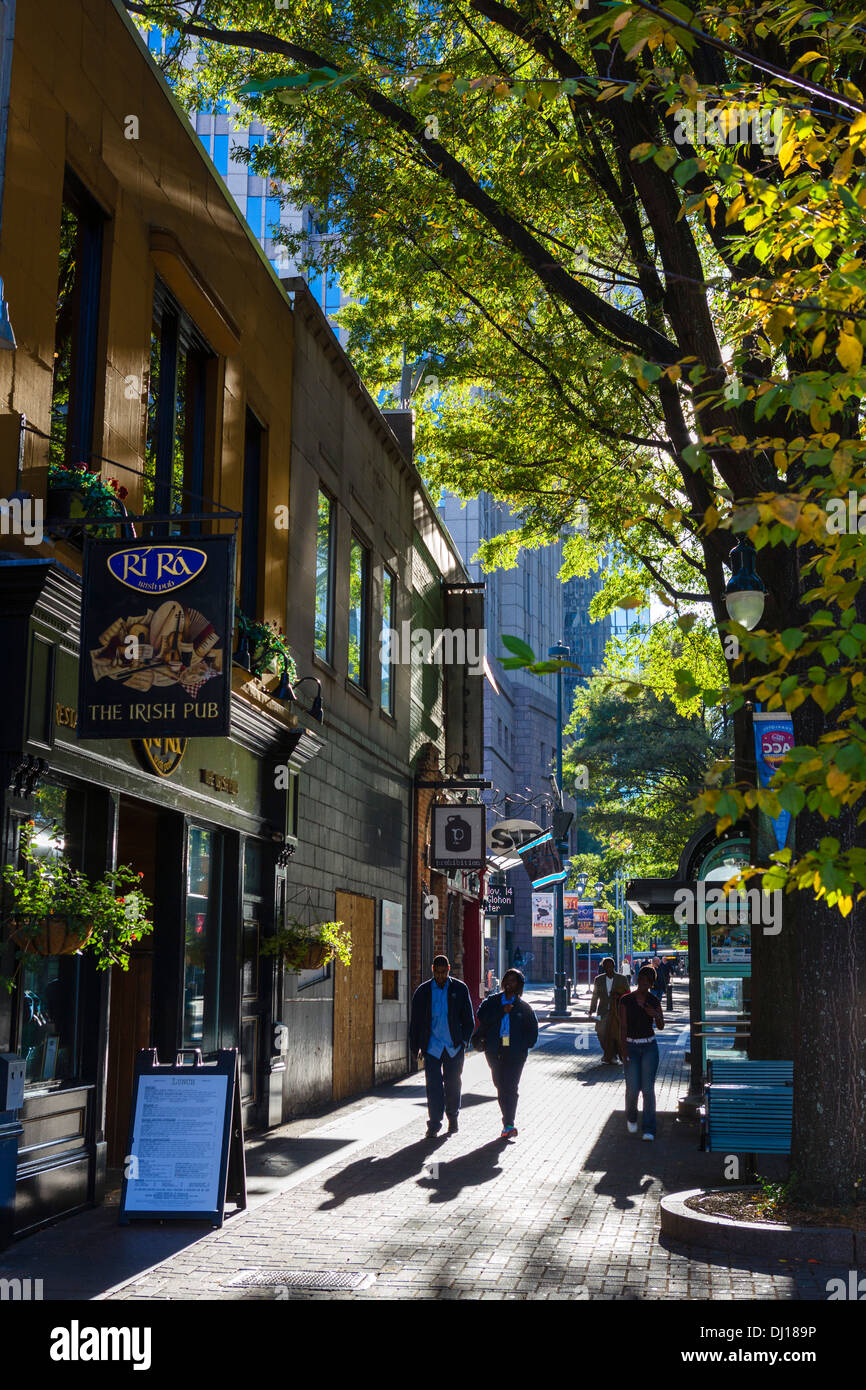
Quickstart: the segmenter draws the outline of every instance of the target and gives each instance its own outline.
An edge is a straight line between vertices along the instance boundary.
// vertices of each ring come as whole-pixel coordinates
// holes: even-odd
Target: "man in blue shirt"
[[[457,1133],[465,1047],[472,1037],[475,1025],[474,1011],[468,989],[463,982],[450,977],[450,963],[446,956],[437,956],[432,963],[432,979],[419,986],[412,998],[409,1035],[410,1050],[424,1058],[428,1114],[427,1138],[438,1135],[445,1113],[449,1119],[448,1134]]]

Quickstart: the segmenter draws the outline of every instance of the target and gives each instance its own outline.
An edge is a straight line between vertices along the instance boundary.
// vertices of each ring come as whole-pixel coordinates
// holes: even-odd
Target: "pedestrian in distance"
[[[618,1057],[622,1053],[617,1003],[619,998],[629,991],[629,983],[625,975],[615,973],[614,958],[607,957],[602,960],[602,970],[596,978],[588,1012],[589,1017],[596,1013],[596,1033],[602,1049],[602,1065],[615,1065]]]
[[[424,1061],[428,1115],[427,1138],[436,1138],[441,1127],[444,1115],[448,1116],[448,1134],[457,1133],[462,1087],[462,1074],[466,1047],[473,1035],[475,1016],[469,991],[464,982],[450,977],[450,962],[446,956],[440,954],[432,961],[432,977],[417,988],[411,1002],[409,1034],[410,1051]]]
[[[501,992],[485,999],[478,1009],[478,1027],[472,1043],[484,1051],[496,1089],[502,1117],[501,1139],[516,1139],[518,1131],[515,1124],[519,1082],[529,1051],[538,1040],[538,1023],[534,1010],[521,998],[526,980],[519,970],[511,968],[503,975]]]
[[[626,1090],[626,1117],[628,1132],[636,1135],[638,1128],[638,1096],[643,1095],[643,1140],[654,1140],[656,1132],[656,1105],[654,1085],[659,1063],[659,1051],[653,1028],[664,1029],[664,1019],[660,1003],[650,991],[655,983],[655,970],[646,965],[639,971],[635,988],[619,1000],[620,1028],[622,1040]]]

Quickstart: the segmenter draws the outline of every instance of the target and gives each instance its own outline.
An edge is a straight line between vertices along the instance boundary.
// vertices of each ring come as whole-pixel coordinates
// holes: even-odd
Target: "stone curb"
[[[686,1206],[686,1200],[707,1193],[710,1189],[694,1189],[664,1196],[661,1201],[661,1233],[682,1243],[760,1258],[773,1259],[810,1259],[824,1263],[845,1264],[855,1268],[866,1259],[866,1232],[856,1232],[843,1228],[829,1228],[776,1225],[738,1221],[729,1218],[696,1211]]]

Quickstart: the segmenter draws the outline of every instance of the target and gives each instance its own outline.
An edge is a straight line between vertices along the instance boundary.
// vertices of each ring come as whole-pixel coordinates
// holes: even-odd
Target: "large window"
[[[382,629],[380,649],[380,672],[381,676],[380,693],[380,706],[386,712],[393,715],[394,705],[394,678],[393,663],[391,659],[391,650],[390,633],[395,629],[395,581],[393,576],[386,568],[383,572],[382,601]]]
[[[243,510],[240,588],[240,607],[249,618],[256,618],[258,613],[259,555],[259,537],[261,513],[261,478],[264,432],[261,424],[251,411],[247,409],[246,418],[243,486]]]
[[[357,537],[353,537],[350,554],[349,610],[348,641],[348,675],[353,682],[364,689],[367,684],[367,624],[369,573],[369,551]]]
[[[61,218],[50,438],[50,461],[59,464],[89,463],[91,458],[97,369],[97,344],[104,216],[74,176],[68,173],[64,189]]]
[[[316,654],[329,663],[332,659],[332,592],[334,529],[334,503],[323,491],[318,493],[318,507],[316,541],[316,599],[314,649]]]
[[[207,416],[207,362],[213,353],[190,321],[158,280],[154,307],[148,399],[147,469],[144,491],[144,508],[162,515],[201,512],[203,503],[205,443]],[[198,534],[201,525],[195,521],[184,528],[188,534]],[[181,527],[178,522],[170,528],[179,534]]]

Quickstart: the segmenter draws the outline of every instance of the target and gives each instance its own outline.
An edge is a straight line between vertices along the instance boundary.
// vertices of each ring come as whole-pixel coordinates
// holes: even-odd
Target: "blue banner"
[[[758,780],[761,787],[767,788],[782,762],[794,745],[793,723],[790,714],[771,712],[758,712],[753,715],[753,722]],[[784,848],[791,819],[790,812],[783,810],[777,818],[771,818],[778,849]]]

